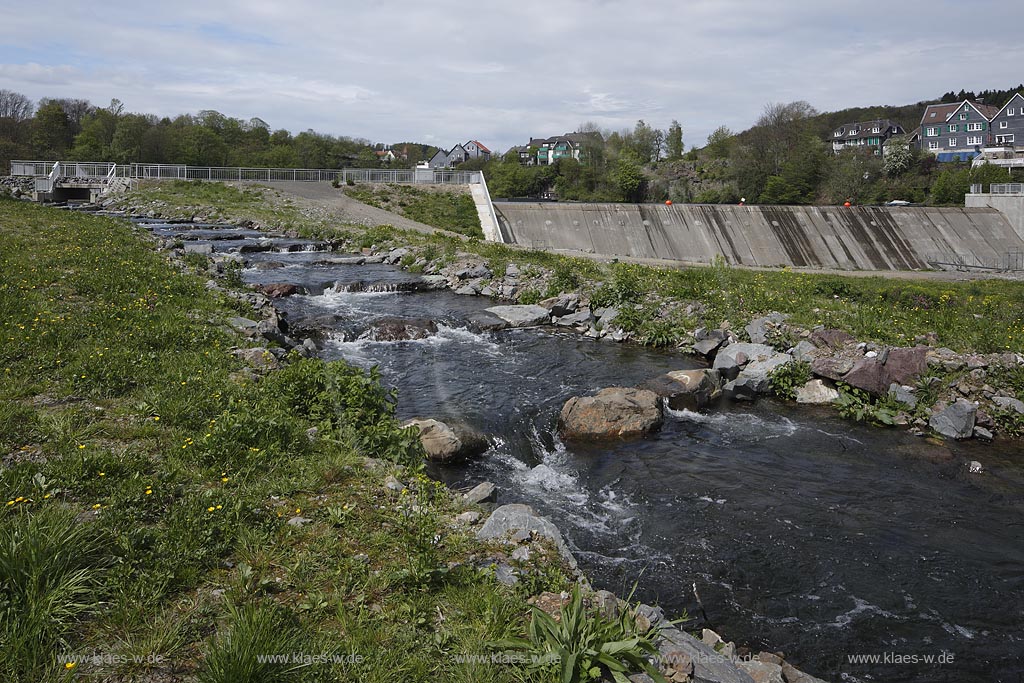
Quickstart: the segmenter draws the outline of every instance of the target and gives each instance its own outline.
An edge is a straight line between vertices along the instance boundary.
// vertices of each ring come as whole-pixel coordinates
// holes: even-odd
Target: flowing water
[[[800,668],[831,681],[1021,681],[1024,668],[1024,473],[1019,445],[941,444],[896,431],[866,427],[839,419],[832,411],[763,400],[753,404],[723,404],[706,413],[669,412],[664,427],[650,438],[587,446],[561,441],[556,430],[557,413],[568,398],[613,385],[632,385],[670,370],[700,366],[686,355],[587,339],[549,329],[474,332],[466,317],[492,304],[484,299],[443,292],[412,292],[417,277],[389,265],[336,265],[312,243],[278,239],[269,250],[247,254],[249,283],[298,283],[310,293],[275,301],[293,325],[314,319],[331,328],[320,355],[367,367],[379,365],[385,382],[399,389],[399,417],[459,418],[488,435],[493,445],[481,458],[459,466],[433,467],[430,474],[456,488],[489,480],[500,486],[500,503],[525,502],[557,523],[593,584],[624,594],[639,580],[638,597],[696,617],[686,628],[712,627],[739,644],[783,653]],[[358,338],[374,321],[389,317],[436,320],[438,332],[416,341],[378,342]],[[217,228],[150,224],[156,232],[210,240],[216,251],[236,250],[264,239],[243,230]],[[975,458],[986,465],[983,475],[968,475],[964,463]],[[878,663],[852,664],[849,656],[878,656]]]

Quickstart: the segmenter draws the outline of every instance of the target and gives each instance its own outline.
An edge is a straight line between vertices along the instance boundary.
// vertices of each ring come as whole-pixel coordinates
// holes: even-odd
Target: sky
[[[675,119],[683,125],[685,146],[701,145],[719,125],[739,132],[751,126],[769,103],[805,100],[820,111],[883,104],[899,105],[934,99],[951,90],[1006,89],[1024,80],[1024,43],[1019,34],[1020,0],[896,0],[868,5],[827,0],[523,0],[473,3],[453,0],[227,0],[121,1],[51,0],[38,10],[20,0],[0,0],[0,87],[38,99],[44,97],[80,97],[103,107],[117,97],[128,111],[167,116],[213,109],[236,119],[263,118],[273,129],[308,130],[384,142],[415,141],[447,148],[474,138],[497,152],[542,137],[574,131],[587,121],[607,130],[631,129],[638,119],[663,130]]]

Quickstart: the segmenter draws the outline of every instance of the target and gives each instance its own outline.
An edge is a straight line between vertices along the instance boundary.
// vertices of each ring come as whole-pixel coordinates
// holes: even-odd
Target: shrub
[[[809,363],[802,361],[793,361],[777,368],[769,375],[769,383],[772,390],[777,396],[790,400],[795,400],[797,389],[807,383],[812,377]]]

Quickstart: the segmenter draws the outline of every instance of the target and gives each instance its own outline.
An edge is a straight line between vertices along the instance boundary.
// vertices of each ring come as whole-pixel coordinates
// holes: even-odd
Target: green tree
[[[645,188],[645,178],[642,172],[640,161],[634,155],[627,153],[620,156],[617,162],[614,177],[614,181],[623,201],[638,202],[642,200]]]
[[[965,167],[960,168],[950,167],[938,174],[932,186],[930,200],[931,204],[948,205],[963,205],[965,201],[965,196],[969,190],[970,180],[970,169]]]
[[[66,157],[66,153],[72,141],[72,130],[68,116],[57,102],[48,102],[37,111],[33,120],[32,133],[32,145],[33,151],[37,158],[52,160],[58,160]]]
[[[885,154],[883,168],[885,175],[889,177],[898,177],[912,168],[917,163],[917,152],[910,146],[907,136],[897,136],[889,140],[885,147]]]
[[[855,203],[862,203],[867,201],[873,185],[881,176],[882,163],[880,158],[871,153],[856,149],[846,149],[831,158],[825,166],[822,183],[822,197],[826,203],[839,204],[849,200]]]
[[[669,160],[677,160],[682,158],[684,152],[683,135],[682,125],[676,120],[673,120],[668,130],[666,138],[666,158]]]
[[[725,126],[720,126],[708,136],[705,150],[710,157],[720,159],[728,158],[732,152],[734,140],[734,136],[731,130]]]

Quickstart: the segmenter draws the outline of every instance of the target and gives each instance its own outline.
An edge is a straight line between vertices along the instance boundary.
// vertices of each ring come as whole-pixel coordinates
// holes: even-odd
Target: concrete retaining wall
[[[1019,237],[1024,238],[1024,195],[1000,195],[982,194],[974,195],[968,194],[966,198],[966,206],[977,208],[993,208],[1003,213]]]
[[[1024,239],[999,211],[987,208],[734,206],[682,204],[660,205],[494,202],[503,241],[534,247],[640,258],[668,259],[706,264],[721,256],[730,264],[756,266],[781,266],[873,270],[908,270],[928,268],[927,259],[946,254],[972,255],[983,260],[1004,260],[1006,252],[1024,249]]]

